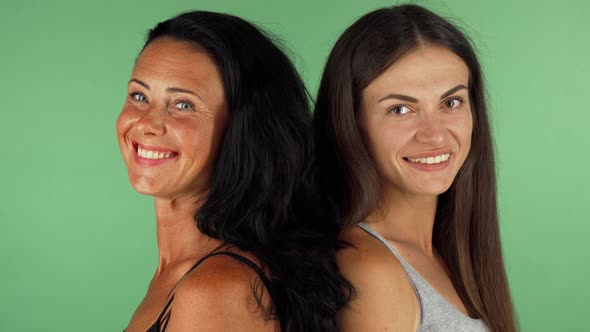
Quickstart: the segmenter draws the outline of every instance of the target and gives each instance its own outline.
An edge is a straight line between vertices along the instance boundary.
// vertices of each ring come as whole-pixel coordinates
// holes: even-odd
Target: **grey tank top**
[[[405,270],[415,291],[420,307],[420,320],[417,332],[471,332],[488,331],[482,321],[478,319],[474,319],[465,315],[448,302],[424,279],[418,274],[385,239],[368,225],[363,222],[357,225],[371,235],[383,243],[397,258]]]

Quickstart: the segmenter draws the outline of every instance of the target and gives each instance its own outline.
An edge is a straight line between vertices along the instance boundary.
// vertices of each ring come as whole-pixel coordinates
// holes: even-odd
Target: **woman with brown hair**
[[[397,331],[515,331],[517,327],[502,256],[496,202],[496,187],[492,137],[487,112],[481,69],[472,46],[464,34],[447,21],[420,6],[403,5],[377,10],[365,15],[348,28],[338,40],[328,60],[318,93],[314,122],[321,183],[339,214],[342,229],[341,238],[352,245],[339,252],[338,261],[341,270],[356,288],[356,297],[338,317],[342,331],[373,331],[389,329]]]

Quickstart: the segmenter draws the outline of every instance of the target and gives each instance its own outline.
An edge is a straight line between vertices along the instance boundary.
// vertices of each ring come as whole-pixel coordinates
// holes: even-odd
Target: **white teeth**
[[[406,158],[410,161],[415,163],[432,164],[436,164],[447,161],[450,157],[449,153],[441,155],[439,155],[434,157],[422,158]]]
[[[137,153],[141,158],[148,159],[163,159],[170,158],[172,154],[172,152],[161,152],[145,150],[140,147],[138,147]]]

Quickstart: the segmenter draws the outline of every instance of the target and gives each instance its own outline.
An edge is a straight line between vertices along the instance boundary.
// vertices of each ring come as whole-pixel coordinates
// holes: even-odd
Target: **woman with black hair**
[[[293,65],[281,50],[254,26],[239,18],[224,14],[197,11],[186,13],[160,23],[150,30],[146,43],[135,64],[128,87],[128,96],[117,122],[117,136],[130,181],[135,190],[155,198],[159,264],[145,297],[129,322],[126,331],[334,331],[334,314],[347,302],[350,286],[339,273],[334,261],[335,227],[322,218],[323,204],[314,189],[312,176],[313,148],[308,95]]]
[[[328,60],[319,89],[314,117],[317,153],[323,187],[341,215],[342,239],[353,245],[338,253],[339,267],[356,288],[356,295],[348,308],[339,314],[339,323],[343,331],[482,331],[513,332],[517,327],[502,256],[496,202],[496,188],[492,138],[487,114],[482,73],[475,53],[467,37],[450,23],[425,8],[413,4],[376,10],[363,16],[345,31],[335,45]]]

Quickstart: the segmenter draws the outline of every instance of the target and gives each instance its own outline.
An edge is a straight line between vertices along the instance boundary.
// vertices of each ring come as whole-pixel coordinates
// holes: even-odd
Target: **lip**
[[[404,159],[412,158],[413,159],[422,158],[435,157],[440,155],[449,154],[453,154],[451,150],[449,149],[439,149],[431,151],[430,151],[413,155],[404,157]]]
[[[159,147],[143,144],[135,141],[131,141],[132,143],[132,147],[133,151],[134,159],[136,163],[142,166],[149,166],[147,167],[157,166],[176,160],[180,154],[176,151]],[[142,149],[161,152],[171,152],[175,155],[169,158],[159,159],[149,159],[143,158],[138,155],[138,147],[141,147]]]
[[[136,141],[133,140],[131,141],[134,149],[135,150],[137,151],[137,148],[140,147],[145,150],[148,150],[162,152],[171,152],[177,155],[179,154],[178,152],[173,150],[159,147],[145,144],[140,143]]]
[[[454,158],[453,157],[452,153],[448,160],[445,161],[437,164],[433,164],[415,163],[407,159],[403,159],[409,166],[413,168],[421,171],[432,172],[440,171],[446,169],[450,164],[451,158]]]
[[[438,150],[431,151],[424,153],[417,154],[409,157],[404,157],[403,160],[411,167],[418,170],[428,172],[433,172],[440,171],[445,169],[449,166],[452,159],[455,155],[448,149],[440,149]],[[409,160],[410,158],[414,159],[423,158],[434,157],[445,154],[449,154],[449,157],[446,161],[434,164],[417,163]]]

